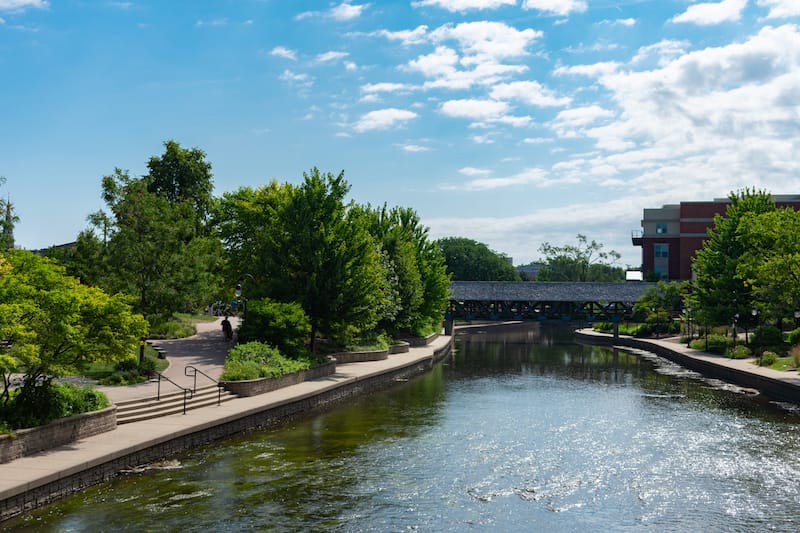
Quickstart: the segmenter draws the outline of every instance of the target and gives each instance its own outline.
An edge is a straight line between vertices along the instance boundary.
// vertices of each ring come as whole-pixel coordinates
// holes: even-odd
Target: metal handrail
[[[192,365],[187,365],[184,370],[184,375],[187,377],[194,377],[192,391],[196,393],[196,387],[197,373],[201,374],[216,384],[218,388],[218,405],[221,405],[221,394],[224,387],[218,380],[210,376],[204,372],[197,368]],[[193,370],[192,374],[188,374],[189,370]]]
[[[185,416],[186,412],[187,401],[193,397],[193,392],[191,389],[183,387],[170,379],[159,372],[155,372],[158,376],[157,392],[157,396],[156,400],[160,402],[160,384],[162,378],[167,381],[171,383],[183,391],[183,413]]]

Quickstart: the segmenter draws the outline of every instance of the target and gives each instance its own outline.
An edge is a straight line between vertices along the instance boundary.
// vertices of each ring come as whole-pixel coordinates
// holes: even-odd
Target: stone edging
[[[14,436],[6,435],[0,435],[0,463],[7,463],[14,459],[73,442],[80,439],[116,429],[116,405],[96,411],[55,420],[47,424],[32,428],[17,430]]]
[[[800,387],[788,382],[718,364],[708,360],[694,357],[668,348],[660,344],[648,342],[647,340],[623,336],[615,337],[605,334],[588,334],[575,331],[576,340],[597,345],[629,347],[650,352],[681,365],[686,368],[700,373],[706,376],[715,378],[744,387],[756,389],[768,397],[781,401],[800,403]]]
[[[428,345],[439,337],[440,333],[436,332],[426,337],[406,337],[402,339],[404,342],[408,342],[411,347],[419,347]]]
[[[390,354],[408,353],[410,349],[410,344],[406,341],[399,341],[395,344],[390,345],[387,352]]]
[[[352,352],[340,352],[331,354],[331,357],[335,359],[336,363],[340,364],[360,362],[375,361],[383,360],[387,359],[389,352],[388,348],[383,350],[364,351]]]
[[[313,380],[334,374],[336,369],[336,361],[328,361],[330,362],[307,369],[295,372],[276,378],[263,378],[251,380],[229,381],[220,381],[220,384],[228,391],[239,396],[246,397],[257,395],[300,383],[304,381]]]

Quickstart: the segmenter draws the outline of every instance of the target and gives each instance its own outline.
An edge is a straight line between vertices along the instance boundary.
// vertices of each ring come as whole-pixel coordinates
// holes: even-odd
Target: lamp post
[[[795,310],[794,312],[795,324],[795,328],[800,327],[800,310]]]
[[[754,333],[757,328],[758,323],[757,320],[758,311],[754,306],[751,310],[751,314],[753,318],[754,326]],[[761,359],[762,353],[759,349],[759,366],[761,366],[762,361]]]
[[[685,309],[687,322],[687,347],[691,346],[692,335],[691,324],[691,307],[687,306]]]
[[[251,281],[255,282],[254,276],[248,273],[246,273],[241,275],[235,287],[235,296],[238,302],[241,299],[243,310],[243,321],[246,321],[247,307],[247,303],[246,298],[242,297],[243,293],[243,288],[242,288],[245,278],[249,278]]]
[[[660,338],[659,333],[658,324],[659,326],[659,314],[657,310],[657,307],[653,306],[652,310],[655,315],[655,321],[656,339]]]
[[[737,324],[739,317],[739,313],[735,313],[733,319],[733,346],[734,350],[736,348],[737,332]]]

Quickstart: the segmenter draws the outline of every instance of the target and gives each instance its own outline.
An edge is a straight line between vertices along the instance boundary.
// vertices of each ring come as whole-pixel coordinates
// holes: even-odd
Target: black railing
[[[191,365],[187,365],[184,371],[184,375],[188,377],[193,377],[193,386],[192,391],[196,392],[197,385],[196,384],[197,378],[197,374],[200,373],[201,374],[216,384],[218,389],[218,405],[221,405],[221,394],[224,387],[219,381],[202,371],[195,367]]]
[[[170,379],[159,372],[156,372],[158,376],[157,395],[156,401],[160,401],[160,388],[161,380],[163,379],[167,381],[183,391],[183,414],[186,414],[187,401],[193,397],[193,392],[191,389],[183,387]]]

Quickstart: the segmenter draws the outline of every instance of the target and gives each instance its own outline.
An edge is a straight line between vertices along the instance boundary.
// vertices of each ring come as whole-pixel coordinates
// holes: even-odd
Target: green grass
[[[80,374],[83,376],[98,381],[107,379],[114,374],[116,370],[114,363],[97,362],[92,364]],[[168,368],[169,362],[165,359],[158,359],[158,353],[152,347],[146,344],[145,347],[145,357],[155,360],[156,371],[161,372]]]
[[[195,321],[212,322],[216,320],[221,317],[211,315],[203,314],[176,313],[175,313],[174,316],[177,318],[187,321]]]
[[[794,370],[794,366],[792,364],[791,357],[779,357],[773,365],[769,366],[769,368],[780,371],[785,371]],[[756,363],[758,361],[756,358]]]

